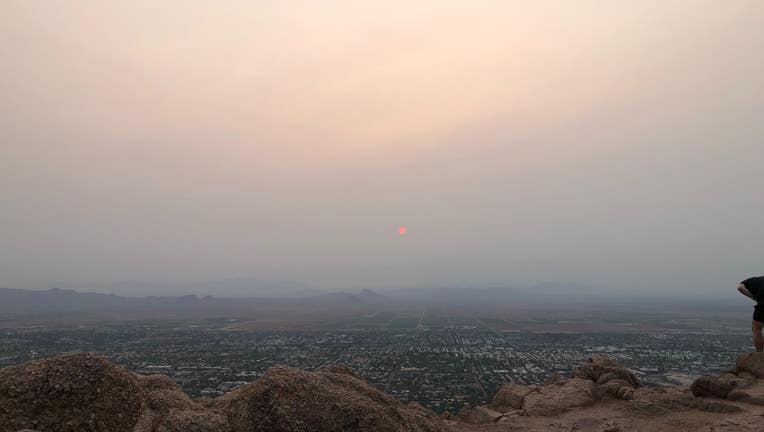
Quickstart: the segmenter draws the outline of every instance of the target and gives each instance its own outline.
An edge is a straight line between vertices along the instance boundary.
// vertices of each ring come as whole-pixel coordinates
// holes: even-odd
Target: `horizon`
[[[594,307],[598,304],[660,301],[683,302],[690,304],[698,304],[723,300],[729,305],[733,304],[747,309],[749,302],[742,298],[730,295],[731,290],[724,292],[695,293],[690,297],[686,294],[670,292],[648,292],[622,293],[602,287],[596,287],[566,282],[555,282],[549,281],[519,284],[464,284],[409,286],[356,286],[344,289],[335,289],[289,281],[269,281],[253,278],[241,278],[190,282],[171,282],[127,281],[101,285],[56,284],[43,287],[18,287],[0,286],[0,289],[40,292],[59,290],[70,291],[80,294],[94,294],[113,295],[129,298],[163,297],[168,298],[190,297],[202,298],[209,297],[223,300],[230,299],[303,299],[338,294],[357,295],[364,292],[369,292],[400,301],[416,294],[435,293],[451,293],[475,291],[485,291],[514,293],[519,295],[521,303],[528,300],[523,296],[538,294],[538,298],[532,302],[541,302],[543,298],[542,292],[536,290],[550,287],[556,295],[565,292],[575,294],[579,302],[591,302]],[[510,302],[505,305],[510,308],[515,306]]]

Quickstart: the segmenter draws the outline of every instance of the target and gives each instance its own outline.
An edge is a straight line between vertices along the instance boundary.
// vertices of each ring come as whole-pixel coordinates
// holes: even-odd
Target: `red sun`
[[[402,236],[407,234],[407,232],[408,232],[406,227],[400,227],[398,230],[399,235],[401,235]]]

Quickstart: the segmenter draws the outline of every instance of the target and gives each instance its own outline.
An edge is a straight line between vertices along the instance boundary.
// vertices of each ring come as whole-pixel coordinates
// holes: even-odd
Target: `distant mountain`
[[[389,301],[389,298],[374,291],[369,289],[362,289],[358,295],[361,300],[365,302],[385,302]]]
[[[107,320],[113,319],[226,317],[259,317],[262,321],[265,315],[277,318],[284,313],[294,313],[294,305],[305,313],[317,312],[327,317],[326,311],[331,308],[340,308],[346,312],[355,307],[366,309],[372,307],[403,309],[411,307],[441,307],[457,309],[467,308],[492,310],[501,309],[551,310],[555,309],[576,310],[608,310],[619,307],[630,312],[675,312],[749,313],[749,305],[741,296],[731,296],[727,299],[706,299],[689,294],[681,298],[659,297],[639,297],[615,290],[608,294],[575,284],[540,284],[535,286],[518,288],[507,286],[464,287],[460,286],[385,291],[381,294],[368,288],[355,293],[343,291],[290,297],[265,296],[235,297],[189,294],[166,296],[125,297],[117,295],[55,288],[47,290],[0,289],[0,319],[48,318],[55,315],[78,318],[80,313]]]
[[[303,299],[303,302],[315,304],[335,304],[339,303],[352,304],[361,304],[368,305],[389,303],[390,299],[369,289],[363,289],[358,294],[350,293],[342,291],[323,294],[308,297]]]
[[[70,289],[28,290],[0,288],[0,319],[9,319],[67,314],[86,313],[108,314],[110,312],[128,312],[140,316],[208,316],[230,316],[238,314],[250,314],[255,309],[265,309],[292,305],[325,307],[330,306],[364,305],[381,304],[387,302],[387,298],[370,290],[364,290],[359,293],[337,292],[295,298],[255,297],[228,298],[208,296],[200,297],[196,295],[129,297],[107,294],[75,291]]]
[[[202,297],[209,296],[228,298],[250,298],[254,297],[263,298],[295,298],[321,294],[327,292],[315,286],[298,282],[286,281],[272,281],[249,278],[232,278],[212,281],[196,282],[182,282],[170,283],[143,281],[127,281],[109,284],[63,285],[67,288],[90,292],[109,293],[132,297],[159,296],[179,296],[191,294]]]
[[[60,313],[77,312],[91,309],[138,306],[143,302],[139,299],[133,299],[108,294],[90,293],[79,293],[73,290],[55,288],[43,291],[0,288],[0,315],[16,315],[38,314],[55,312]]]
[[[391,291],[388,295],[392,298],[401,299],[408,302],[425,303],[436,305],[454,305],[473,306],[490,305],[497,306],[509,304],[530,303],[539,303],[551,293],[547,292],[541,292],[526,288],[520,288],[509,286],[448,286],[444,287],[411,289]]]
[[[545,282],[533,285],[516,286],[455,285],[440,287],[393,289],[384,292],[390,301],[441,306],[501,308],[514,307],[534,309],[573,308],[580,310],[617,306],[643,311],[676,310],[725,312],[746,309],[747,305],[742,296],[711,297],[689,292],[682,296],[636,293],[620,287],[609,287],[601,288],[572,283]]]

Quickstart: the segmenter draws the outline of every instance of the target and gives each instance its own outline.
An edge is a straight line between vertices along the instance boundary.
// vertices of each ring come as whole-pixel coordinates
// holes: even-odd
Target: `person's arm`
[[[737,289],[740,293],[753,300],[756,301],[756,299],[747,288],[743,284],[739,284],[737,288]]]

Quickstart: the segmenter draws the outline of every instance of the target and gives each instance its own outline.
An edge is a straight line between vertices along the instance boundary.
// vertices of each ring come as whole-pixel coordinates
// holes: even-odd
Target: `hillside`
[[[258,314],[272,313],[276,307],[328,308],[359,307],[386,303],[386,298],[370,290],[364,290],[359,293],[334,292],[302,297],[242,297],[238,298],[189,295],[170,296],[126,297],[117,295],[88,292],[80,292],[68,289],[30,290],[0,288],[0,320],[25,320],[30,323],[37,319],[54,319],[69,318],[77,320],[115,321],[141,318],[174,317],[212,317],[238,315],[250,315],[256,310]]]
[[[414,403],[404,405],[373,388],[345,367],[335,366],[315,372],[280,366],[272,368],[259,379],[219,398],[192,400],[170,379],[162,375],[140,376],[93,354],[79,353],[0,369],[0,432],[13,432],[25,430],[68,432],[73,431],[145,432],[162,431],[215,432],[309,432],[356,431],[360,432],[577,431],[607,432],[626,431],[759,431],[764,423],[764,353],[741,354],[733,371],[718,377],[701,377],[689,388],[646,388],[627,370],[608,358],[597,357],[576,369],[571,377],[555,376],[542,386],[525,386],[509,383],[502,387],[488,406],[465,408],[456,415],[438,416]]]

